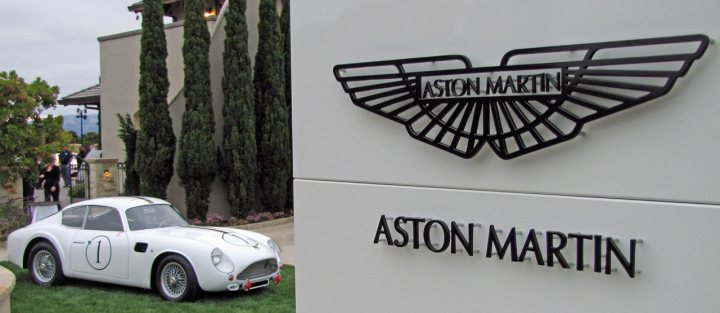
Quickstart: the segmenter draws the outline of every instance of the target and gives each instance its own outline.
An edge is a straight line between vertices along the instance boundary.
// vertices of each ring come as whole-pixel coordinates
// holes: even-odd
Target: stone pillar
[[[16,278],[14,274],[9,270],[1,266],[0,267],[0,313],[8,313],[11,311],[10,304],[10,297],[11,293],[15,286]]]
[[[103,197],[117,196],[119,191],[117,184],[118,169],[117,167],[118,159],[86,159],[89,169],[89,182],[85,182],[89,184],[89,195],[88,199]]]

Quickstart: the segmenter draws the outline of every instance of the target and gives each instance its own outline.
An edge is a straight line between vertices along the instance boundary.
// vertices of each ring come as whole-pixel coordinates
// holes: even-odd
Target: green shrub
[[[77,184],[72,186],[69,192],[70,197],[73,198],[85,198],[86,196],[86,188],[84,183],[82,184]]]
[[[23,227],[27,223],[28,219],[26,212],[11,199],[10,200],[6,197],[3,197],[0,201],[0,235],[5,236],[17,229]]]

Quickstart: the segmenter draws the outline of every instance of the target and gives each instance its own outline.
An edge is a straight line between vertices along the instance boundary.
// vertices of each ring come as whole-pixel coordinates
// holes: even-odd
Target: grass
[[[8,262],[0,262],[2,266],[6,267],[16,275],[16,285],[11,295],[11,312],[71,312],[75,313],[92,312],[182,312],[186,313],[197,312],[251,312],[255,313],[270,312],[276,313],[295,312],[295,267],[285,265],[282,271],[282,282],[277,285],[272,284],[265,288],[248,292],[202,293],[195,302],[176,303],[163,300],[156,291],[77,280],[69,280],[63,286],[43,287],[33,284],[29,278],[29,273]]]

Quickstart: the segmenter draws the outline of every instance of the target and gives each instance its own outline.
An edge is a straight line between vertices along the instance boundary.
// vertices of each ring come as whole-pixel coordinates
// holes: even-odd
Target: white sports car
[[[42,285],[55,285],[69,277],[157,290],[165,299],[176,301],[192,299],[201,289],[208,292],[247,290],[265,287],[272,282],[279,283],[281,263],[278,246],[272,239],[257,233],[231,228],[190,226],[170,203],[159,199],[146,197],[117,197],[95,199],[72,204],[55,214],[11,233],[8,238],[8,257],[11,262],[23,268],[28,268],[33,282]]]

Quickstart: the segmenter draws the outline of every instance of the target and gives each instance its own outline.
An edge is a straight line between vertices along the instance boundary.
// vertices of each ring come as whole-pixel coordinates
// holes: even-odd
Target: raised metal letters
[[[567,269],[574,267],[578,271],[583,271],[591,265],[586,263],[584,246],[592,244],[592,267],[594,272],[610,274],[619,270],[613,267],[613,259],[617,260],[624,271],[631,279],[641,272],[636,269],[636,246],[643,241],[636,239],[629,239],[627,248],[621,248],[617,239],[604,236],[553,231],[539,232],[531,228],[523,238],[523,233],[512,227],[505,236],[501,235],[502,231],[491,224],[486,232],[477,239],[474,228],[477,224],[469,223],[466,230],[460,227],[461,223],[453,221],[449,223],[436,219],[415,218],[400,216],[395,218],[392,230],[388,221],[392,218],[381,215],[376,231],[373,243],[385,242],[388,246],[405,247],[409,241],[413,243],[413,249],[427,248],[431,252],[442,253],[450,249],[450,254],[464,253],[472,257],[476,252],[486,258],[509,259],[513,262],[522,262],[531,257],[538,266],[555,267],[556,259],[560,267]],[[564,253],[575,256],[576,263],[567,263]],[[475,244],[476,240],[481,241],[485,240],[485,251],[474,250],[483,243]],[[575,241],[575,248],[567,245],[569,240]],[[402,239],[393,240],[393,235]],[[627,255],[622,250],[627,250]]]

